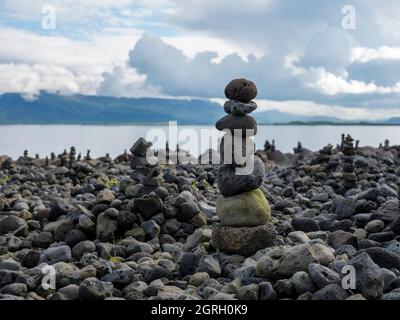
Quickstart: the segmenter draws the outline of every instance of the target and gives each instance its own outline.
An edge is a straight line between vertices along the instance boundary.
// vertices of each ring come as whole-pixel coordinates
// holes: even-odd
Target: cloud
[[[351,35],[344,30],[337,27],[329,27],[323,31],[316,33],[309,43],[307,45],[300,64],[305,67],[319,67],[336,74],[343,74],[351,62],[352,56],[352,49],[355,45],[355,41]]]
[[[72,1],[58,0],[37,0],[33,1],[25,0],[3,0],[0,5],[0,16],[7,19],[38,22],[39,27],[43,17],[42,10],[44,6],[53,6],[56,11],[56,16],[59,23],[64,24],[77,22],[81,23],[90,20],[97,20],[97,24],[112,25],[119,16],[114,14],[118,11],[116,10],[121,10],[138,1],[130,0],[121,0],[117,1],[109,0],[95,1],[97,0],[81,0],[77,3]]]
[[[97,94],[103,96],[128,97],[151,97],[158,96],[159,94],[158,90],[145,85],[146,76],[138,75],[133,69],[126,66],[115,66],[111,72],[105,72],[103,75],[103,80],[97,90]]]
[[[6,82],[3,76],[0,91],[19,90],[30,94],[41,89],[119,96],[170,96],[221,97],[226,83],[233,78],[246,77],[256,82],[259,89],[259,98],[274,101],[311,101],[320,106],[351,107],[355,110],[384,108],[390,111],[398,107],[400,80],[400,7],[397,0],[385,0],[382,4],[373,0],[291,1],[269,0],[216,0],[212,1],[192,0],[132,0],[110,1],[81,0],[79,4],[64,0],[43,1],[5,0],[0,3],[0,65],[10,74],[14,69],[18,76],[16,81]],[[57,30],[48,33],[40,28],[41,8],[42,4],[53,4],[57,10]],[[353,5],[356,10],[356,30],[343,30],[341,26],[343,5]],[[144,32],[155,35],[141,37]]]
[[[280,97],[295,94],[296,87],[300,85],[285,68],[284,57],[271,56],[267,55],[260,58],[250,54],[246,60],[236,54],[230,54],[217,61],[218,53],[211,51],[199,52],[193,58],[188,57],[180,50],[156,37],[146,35],[137,42],[129,56],[129,65],[141,74],[146,75],[146,83],[150,86],[159,87],[164,94],[180,96],[214,97],[222,94],[225,86],[231,79],[239,77],[251,78],[258,84],[261,95],[266,96]],[[283,85],[292,84],[292,92],[289,92]]]
[[[102,78],[93,78],[82,73],[75,73],[67,69],[55,65],[25,64],[17,64],[9,63],[7,64],[0,64],[0,94],[11,92],[22,93],[27,96],[31,97],[36,95],[42,90],[53,92],[59,92],[62,94],[70,94],[77,93],[94,94]]]
[[[134,29],[129,31],[121,30],[107,32],[107,30],[102,34],[96,34],[89,40],[81,40],[73,39],[60,35],[56,36],[48,35],[40,35],[33,32],[0,26],[0,62],[29,63],[34,63],[56,65],[78,70],[82,70],[82,68],[97,68],[97,72],[101,74],[105,68],[111,68],[113,64],[120,64],[126,61],[128,53],[132,46],[141,36],[141,32]]]
[[[359,120],[374,121],[385,120],[392,117],[400,117],[400,109],[372,109],[356,107],[346,107],[339,105],[332,105],[317,103],[312,101],[300,100],[291,100],[281,101],[261,99],[256,99],[255,101],[258,106],[256,113],[274,110],[290,114],[301,116],[318,116],[331,117],[346,120]],[[219,98],[212,98],[210,100],[222,106],[226,100]]]
[[[340,76],[336,76],[335,74],[327,72],[322,68],[318,68],[316,69],[312,69],[307,76],[312,79],[310,82],[306,83],[306,86],[310,88],[315,89],[326,95],[351,94],[370,94],[374,93],[379,94],[400,93],[400,81],[393,86],[387,87],[377,85],[373,82],[367,82],[347,79],[348,75],[346,73],[344,77]]]
[[[98,34],[89,40],[79,39],[72,39],[61,35],[53,36],[37,34],[33,32],[0,26],[0,65],[2,72],[0,76],[0,93],[9,92],[17,92],[29,95],[38,94],[40,90],[47,90],[53,92],[60,92],[64,94],[80,93],[85,94],[96,94],[103,79],[103,73],[111,72],[116,65],[123,65],[126,61],[128,53],[135,41],[140,38],[141,32],[137,30],[108,30],[102,34]]]
[[[381,46],[383,47],[375,48],[357,47],[353,48],[352,53],[352,57],[351,59],[352,63],[367,63],[371,61],[379,59],[380,60],[400,60],[400,47]]]

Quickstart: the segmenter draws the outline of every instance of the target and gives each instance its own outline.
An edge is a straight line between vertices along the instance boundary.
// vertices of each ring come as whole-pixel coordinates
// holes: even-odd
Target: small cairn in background
[[[343,154],[342,159],[343,164],[342,181],[343,189],[348,190],[355,187],[357,183],[357,177],[354,172],[355,168],[354,163],[354,158],[356,154],[356,150],[354,146],[354,140],[349,134],[342,140],[341,150]]]
[[[144,138],[139,138],[135,143],[130,150],[132,154],[130,161],[130,166],[134,171],[132,174],[132,178],[139,181],[143,185],[149,189],[154,189],[162,184],[163,180],[161,173],[161,168],[158,159],[154,156],[147,156],[147,151],[151,148],[152,144],[151,142],[147,142]]]

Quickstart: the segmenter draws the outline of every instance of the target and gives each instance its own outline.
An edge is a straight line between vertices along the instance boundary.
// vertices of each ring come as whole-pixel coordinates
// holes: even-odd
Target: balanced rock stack
[[[257,124],[255,119],[247,114],[257,109],[256,103],[251,100],[257,96],[257,89],[254,83],[245,79],[237,79],[230,82],[225,89],[225,95],[229,99],[224,106],[224,111],[229,114],[216,122],[216,129],[226,132],[221,141],[220,147],[221,165],[218,171],[218,183],[219,189],[224,198],[218,200],[216,206],[216,212],[220,220],[221,224],[214,229],[212,241],[214,247],[229,253],[237,253],[243,255],[250,255],[261,249],[272,245],[276,237],[276,231],[272,224],[268,223],[270,216],[270,208],[263,192],[259,189],[262,184],[265,173],[264,163],[254,153],[254,143],[251,137],[257,133]]]
[[[353,144],[353,139],[349,134],[342,140],[342,151],[343,155],[342,157],[343,165],[342,182],[344,189],[350,189],[356,186],[357,178],[356,174],[354,172],[354,158],[356,154],[356,150]]]
[[[153,188],[158,186],[162,184],[163,180],[161,173],[161,170],[158,159],[154,156],[150,155],[147,155],[148,151],[152,145],[152,143],[147,141],[143,138],[139,138],[135,143],[130,150],[132,154],[130,162],[130,166],[134,171],[132,174],[132,178],[138,181],[146,187]]]

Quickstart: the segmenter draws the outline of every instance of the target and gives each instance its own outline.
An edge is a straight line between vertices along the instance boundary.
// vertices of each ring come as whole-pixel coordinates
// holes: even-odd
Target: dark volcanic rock
[[[362,295],[368,299],[376,299],[380,297],[383,293],[385,283],[383,274],[379,268],[369,256],[366,252],[363,252],[353,258],[348,263],[355,268],[356,276],[356,288]]]
[[[218,186],[221,193],[223,195],[226,197],[235,195],[255,189],[260,187],[264,178],[265,173],[264,164],[259,157],[254,157],[254,168],[251,174],[247,175],[237,175],[235,166],[229,165],[221,165],[218,170]]]
[[[344,199],[339,199],[335,200],[336,210],[335,208],[335,213],[339,219],[342,219],[350,217],[354,214],[356,206],[356,200],[353,198],[342,198]]]
[[[130,150],[132,154],[144,157],[146,154],[148,150],[152,145],[152,143],[150,142],[148,142],[143,138],[142,137],[138,139],[131,148]]]
[[[221,131],[225,130],[229,130],[232,135],[238,136],[236,132],[240,135],[249,137],[254,136],[257,132],[257,124],[256,120],[252,117],[247,115],[239,116],[231,115],[227,115],[216,122],[216,128]]]
[[[329,284],[329,285],[315,292],[312,296],[312,300],[345,300],[348,296],[347,292],[339,285],[337,284]]]
[[[336,249],[346,244],[351,245],[356,248],[358,247],[358,241],[356,236],[355,236],[351,233],[340,230],[338,230],[330,234],[328,240],[329,240],[329,244],[335,249]]]
[[[388,250],[384,248],[375,247],[373,248],[369,248],[365,250],[375,263],[381,267],[385,268],[390,269],[394,268],[400,270],[400,255],[399,255]]]
[[[162,207],[162,203],[160,199],[157,196],[153,195],[147,195],[141,198],[135,199],[134,203],[135,209],[137,209],[145,218],[149,219],[156,214],[160,212]]]
[[[318,225],[316,221],[311,218],[301,217],[295,217],[291,222],[292,225],[295,230],[298,230],[306,232],[318,231],[320,230]]]
[[[238,101],[233,100],[229,100],[225,102],[224,107],[224,111],[229,114],[238,115],[243,115],[248,114],[256,110],[257,109],[257,105],[255,102],[251,101],[247,103],[245,103]]]
[[[273,225],[267,223],[267,225],[256,227],[243,227],[239,228],[227,227],[222,226],[215,228],[212,237],[213,246],[228,253],[238,253],[244,255],[250,255],[261,249],[272,246],[275,239],[276,239],[277,233]]]
[[[250,101],[254,99],[257,95],[257,88],[255,84],[251,81],[246,79],[240,78],[242,79],[235,79],[233,80],[226,86],[225,91],[225,95],[228,99],[240,101],[245,103]]]

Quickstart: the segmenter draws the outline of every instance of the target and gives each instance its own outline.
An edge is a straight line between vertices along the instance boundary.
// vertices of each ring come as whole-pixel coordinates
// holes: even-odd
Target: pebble
[[[104,300],[104,299],[112,296],[113,291],[113,287],[112,283],[108,282],[104,282],[99,280],[95,278],[88,278],[81,283],[79,287],[79,298],[85,300]]]
[[[385,285],[384,281],[384,277],[378,265],[376,265],[366,252],[362,252],[350,260],[349,263],[351,265],[355,268],[356,276],[356,288],[365,298],[370,299],[377,299],[382,296]]]
[[[384,229],[385,225],[383,221],[377,219],[375,220],[369,221],[364,227],[365,230],[369,233],[376,233],[381,231]]]
[[[344,300],[349,296],[346,292],[340,285],[336,284],[330,284],[325,287],[315,292],[312,296],[312,300]]]
[[[221,184],[217,166],[189,164],[149,165],[145,155],[150,146],[144,139],[136,144],[131,155],[126,155],[118,160],[110,158],[62,162],[59,156],[46,167],[22,157],[11,163],[12,169],[2,168],[1,172],[12,177],[9,182],[0,186],[0,299],[55,300],[206,299],[225,299],[274,300],[278,299],[311,300],[347,299],[352,300],[399,300],[400,245],[397,238],[400,233],[399,202],[396,182],[398,155],[393,152],[361,147],[356,150],[355,169],[348,176],[354,179],[352,189],[344,188],[342,179],[343,161],[348,159],[334,147],[332,153],[314,152],[299,147],[298,154],[285,154],[267,144],[265,150],[257,150],[256,167],[252,188],[269,203],[268,218],[254,221],[255,202],[242,210],[232,205],[243,221],[227,214],[222,220],[217,209],[219,200],[230,192],[243,194],[243,184],[236,183],[228,188]],[[228,122],[243,120],[251,127],[256,123],[248,115],[256,106],[255,102],[232,100],[224,107],[230,111]],[[44,290],[40,285],[44,264],[55,266],[57,277],[57,291]],[[345,265],[354,265],[356,273],[356,290],[343,290],[340,283]],[[389,163],[383,153],[392,154]],[[226,227],[221,223],[237,223]]]
[[[71,248],[65,245],[61,245],[63,246],[56,247],[52,247],[47,249],[42,253],[40,258],[39,263],[46,263],[51,265],[56,263],[59,262],[68,262],[72,261]]]
[[[304,271],[299,271],[299,272],[294,273],[290,280],[295,291],[299,296],[303,294],[304,293],[308,292],[313,293],[316,289],[314,284],[308,273]]]

